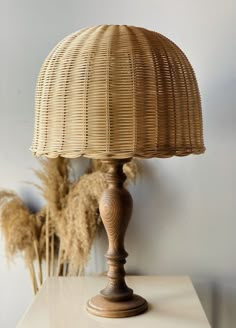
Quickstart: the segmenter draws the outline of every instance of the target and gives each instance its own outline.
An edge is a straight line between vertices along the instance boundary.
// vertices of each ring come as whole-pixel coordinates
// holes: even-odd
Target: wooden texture
[[[87,304],[87,311],[92,314],[98,316],[109,318],[121,318],[135,316],[141,314],[147,310],[148,306],[146,300],[140,296],[134,294],[131,299],[125,301],[113,302],[107,300],[107,299],[100,295],[93,297]]]
[[[171,41],[161,34],[138,27],[122,25],[102,25],[83,29],[68,36],[59,43],[51,52],[43,65],[39,75],[36,91],[34,140],[31,149],[36,155],[73,157],[84,156],[94,158],[165,157],[204,153],[201,106],[197,82],[192,67],[183,52]]]
[[[211,328],[206,317],[191,281],[188,277],[178,276],[174,277],[160,276],[127,276],[126,279],[128,284],[136,291],[147,299],[149,304],[148,311],[140,315],[129,318],[114,318],[110,319],[91,315],[85,310],[86,300],[96,293],[105,284],[106,278],[102,276],[94,277],[51,277],[47,279],[40,291],[33,300],[33,304],[29,307],[17,326],[17,328],[86,328],[156,328]]]
[[[109,165],[109,169],[106,175],[106,179],[108,183],[108,189],[104,191],[100,200],[99,205],[100,214],[107,233],[109,244],[108,250],[105,256],[106,256],[108,264],[108,285],[101,292],[102,295],[109,300],[114,301],[122,301],[132,298],[133,291],[127,287],[124,278],[125,274],[124,265],[126,262],[126,258],[129,254],[125,251],[124,244],[124,236],[130,220],[132,211],[132,199],[130,194],[123,186],[126,177],[123,171],[123,165],[127,160],[106,160],[105,162]]]
[[[101,291],[101,295],[95,296],[88,302],[87,309],[90,313],[101,316],[108,317],[124,317],[136,315],[146,310],[147,306],[147,302],[141,297],[133,294],[133,290],[127,287],[125,280],[125,274],[124,265],[126,262],[126,258],[128,255],[124,247],[124,241],[125,233],[131,217],[132,209],[132,198],[129,192],[123,186],[126,176],[123,171],[123,165],[131,159],[111,159],[109,160],[104,160],[108,166],[108,170],[106,177],[108,183],[108,187],[103,193],[99,203],[100,214],[107,233],[109,245],[106,255],[108,266],[108,274],[107,272],[108,281],[107,286]]]

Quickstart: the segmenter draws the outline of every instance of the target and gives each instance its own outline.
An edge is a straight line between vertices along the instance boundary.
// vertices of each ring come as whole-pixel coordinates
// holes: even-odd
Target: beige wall
[[[67,34],[86,26],[100,24],[125,24],[141,26],[158,31],[171,39],[183,49],[195,69],[201,90],[204,120],[205,139],[207,150],[204,156],[190,156],[186,158],[156,159],[143,161],[143,174],[135,186],[130,187],[135,205],[132,221],[127,234],[127,248],[130,254],[126,270],[131,273],[150,274],[189,274],[192,278],[213,328],[232,328],[236,326],[236,258],[235,253],[236,209],[234,196],[236,191],[235,170],[236,164],[235,143],[236,138],[235,121],[235,45],[235,33],[233,0],[178,0],[112,1],[70,0],[64,1],[4,0],[0,19],[2,45],[1,49],[0,146],[0,186],[6,188],[14,188],[32,208],[40,206],[41,202],[33,188],[23,182],[33,179],[30,169],[38,164],[28,150],[31,142],[33,130],[33,109],[35,81],[43,60],[54,45]],[[20,259],[9,268],[4,261],[3,241],[0,245],[0,327],[13,328],[32,298],[28,275]],[[92,253],[92,258],[87,272],[104,271],[103,253],[105,249],[104,237],[100,236]]]

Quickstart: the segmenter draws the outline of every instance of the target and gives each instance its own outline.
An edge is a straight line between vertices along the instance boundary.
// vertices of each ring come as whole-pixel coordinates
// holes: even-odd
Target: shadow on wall
[[[163,240],[168,232],[168,227],[172,226],[174,220],[178,220],[178,217],[175,215],[184,200],[180,199],[184,193],[179,193],[179,186],[174,181],[169,181],[174,178],[173,174],[168,174],[167,170],[162,170],[162,160],[159,160],[159,166],[156,171],[152,163],[153,159],[141,161],[141,173],[136,185],[129,188],[134,201],[132,218],[129,225],[126,238],[127,250],[133,255],[128,260],[129,270],[136,271],[136,274],[147,274],[140,265],[140,263],[147,263],[147,249],[153,250],[153,245],[155,245],[155,252],[153,260],[149,262],[148,272],[158,273],[156,265],[162,256]],[[138,245],[145,245],[145,247],[138,247],[138,255],[136,249],[138,236]],[[153,228],[147,230],[147,226],[152,227]],[[165,165],[167,160],[165,158]]]
[[[222,281],[223,279],[216,279],[213,281],[209,279],[193,279],[198,294],[202,304],[206,312],[207,316],[212,328],[236,328],[236,277],[230,277],[224,278],[228,281]]]
[[[159,160],[158,170],[156,172],[149,161],[145,161],[145,169],[143,169],[141,176],[136,186],[130,188],[131,193],[134,197],[134,202],[133,217],[130,223],[126,239],[127,249],[131,255],[128,259],[128,274],[146,274],[147,267],[140,266],[140,263],[148,263],[148,272],[152,272],[155,274],[167,274],[159,268],[157,272],[156,264],[161,257],[163,237],[168,233],[168,229],[175,221],[179,219],[175,212],[179,213],[179,208],[185,201],[182,197],[185,193],[179,192],[180,184],[175,185],[174,177],[166,168],[162,170],[162,164]],[[194,275],[189,272],[206,314],[212,328],[236,328],[236,277],[216,277],[207,277],[204,275]],[[145,245],[145,247],[138,247],[138,256],[134,257],[136,244]],[[152,261],[149,261],[147,254],[147,249],[152,250]],[[147,225],[153,227],[148,232],[147,238]],[[153,246],[155,243],[155,252],[153,252]],[[173,179],[172,183],[166,179]],[[135,199],[139,200],[135,205]]]

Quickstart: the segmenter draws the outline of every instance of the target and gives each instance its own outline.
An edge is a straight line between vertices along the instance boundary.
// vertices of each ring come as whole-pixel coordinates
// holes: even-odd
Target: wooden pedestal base
[[[144,312],[145,312],[148,306],[146,300],[140,296],[134,294],[131,299],[126,301],[112,302],[105,299],[102,295],[98,295],[90,299],[87,304],[87,311],[92,314],[97,316],[111,318],[119,318],[135,316]]]
[[[128,254],[125,250],[124,245],[124,241],[125,233],[129,223],[132,211],[132,198],[129,192],[123,186],[126,176],[123,171],[123,165],[131,159],[103,160],[109,167],[106,177],[108,183],[108,187],[102,194],[99,205],[100,214],[107,233],[109,245],[106,255],[108,266],[108,271],[107,275],[108,279],[107,286],[96,296],[87,302],[87,311],[92,314],[99,316],[112,318],[119,317],[127,317],[136,315],[144,312],[147,308],[147,302],[141,297],[137,295],[133,295],[133,290],[126,285],[125,278],[125,271],[124,267]]]

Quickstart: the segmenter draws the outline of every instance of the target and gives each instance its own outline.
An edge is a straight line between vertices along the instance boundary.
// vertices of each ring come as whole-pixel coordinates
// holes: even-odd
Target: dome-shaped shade
[[[172,42],[161,34],[138,27],[117,25],[102,25],[81,30],[68,36],[57,45],[48,56],[42,67],[38,80],[36,91],[36,107],[34,140],[31,149],[36,155],[74,157],[83,156],[96,158],[157,157],[184,156],[192,153],[197,154],[204,152],[200,98],[196,79],[192,67],[183,52]]]

